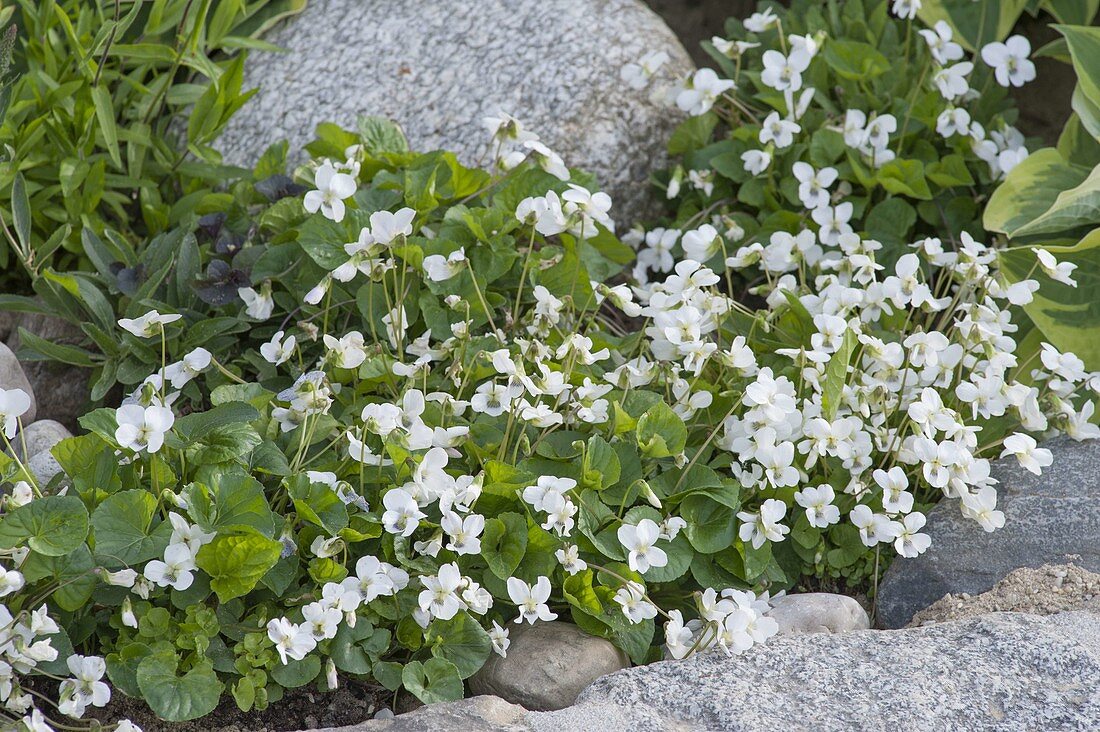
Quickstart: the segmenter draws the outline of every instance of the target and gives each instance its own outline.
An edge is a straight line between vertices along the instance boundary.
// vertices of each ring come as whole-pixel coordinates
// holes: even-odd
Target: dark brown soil
[[[293,732],[359,724],[374,717],[375,713],[391,704],[393,695],[383,688],[341,678],[341,687],[331,692],[319,692],[309,687],[287,691],[282,699],[265,710],[242,712],[227,693],[221,704],[209,715],[189,722],[171,723],[159,720],[143,702],[123,695],[116,690],[110,704],[104,709],[88,711],[88,715],[104,721],[114,721],[127,718],[142,728],[143,732]]]

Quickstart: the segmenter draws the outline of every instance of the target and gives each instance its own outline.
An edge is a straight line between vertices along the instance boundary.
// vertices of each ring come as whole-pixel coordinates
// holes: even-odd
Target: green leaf
[[[682,419],[664,402],[658,402],[641,416],[637,423],[636,434],[639,447],[644,455],[653,458],[676,456],[683,452],[687,437],[687,430]]]
[[[406,689],[426,704],[457,700],[463,698],[464,690],[462,680],[454,664],[443,658],[433,658],[425,662],[411,661],[402,669],[402,680]]]
[[[1037,279],[1042,283],[1030,304],[1024,306],[1024,310],[1049,342],[1060,350],[1073,352],[1084,361],[1088,370],[1100,369],[1100,299],[1095,296],[1100,290],[1100,229],[1095,229],[1074,246],[1042,246],[1062,262],[1071,262],[1079,265],[1073,274],[1079,286],[1073,287],[1049,279],[1040,270],[1033,271],[1036,258],[1030,247],[1019,247],[1002,250],[999,254],[1001,268],[1010,281],[1016,282],[1029,277]]]
[[[184,442],[189,443],[202,437],[207,433],[222,426],[235,423],[246,423],[259,419],[260,415],[255,406],[242,402],[228,402],[214,407],[207,411],[188,414],[176,420],[173,428]]]
[[[1080,91],[1094,107],[1100,106],[1100,28],[1087,26],[1057,25],[1053,27],[1065,37],[1076,74]]]
[[[25,251],[31,252],[31,230],[32,222],[30,205],[24,178],[21,172],[16,172],[12,185],[11,200],[13,225],[17,239]]]
[[[253,589],[266,572],[272,568],[280,558],[283,543],[255,534],[239,536],[219,536],[201,548],[196,557],[196,565],[211,577],[211,586],[222,603],[244,595]]]
[[[918,160],[898,160],[889,161],[879,169],[876,175],[876,179],[888,192],[923,200],[930,200],[932,196],[925,177],[923,164]]]
[[[837,350],[826,365],[824,382],[822,386],[822,401],[823,413],[826,419],[832,420],[835,416],[841,400],[843,389],[847,380],[849,363],[853,352],[858,342],[856,334],[851,328],[846,328],[841,346]]]
[[[1075,187],[1059,193],[1050,208],[1034,219],[1017,228],[1011,235],[1015,237],[1029,236],[1062,232],[1079,227],[1100,224],[1100,164],[1094,168],[1087,178]]]
[[[99,85],[92,88],[91,95],[95,109],[99,130],[102,134],[112,161],[116,168],[122,168],[122,163],[119,145],[118,130],[116,124],[116,118],[110,92],[105,85]]]
[[[1015,236],[1017,231],[1050,209],[1061,192],[1075,188],[1089,176],[1089,169],[1068,163],[1054,148],[1044,148],[1030,155],[1013,168],[1004,181],[992,194],[983,215],[983,224],[986,229]]]
[[[357,125],[364,147],[369,154],[376,157],[383,154],[392,153],[405,153],[409,150],[407,140],[404,133],[396,123],[383,117],[371,116],[360,116],[357,121]]]
[[[737,535],[737,522],[734,510],[704,494],[693,494],[685,498],[681,504],[680,515],[687,523],[684,533],[691,544],[697,551],[708,554],[720,551],[732,545]]]
[[[248,454],[263,441],[258,432],[249,424],[237,422],[218,426],[205,433],[198,444],[189,449],[189,459],[195,464],[214,464],[234,460]]]
[[[941,159],[928,165],[925,170],[927,179],[942,187],[969,186],[974,183],[974,179],[961,156],[957,154],[951,154],[945,156]]]
[[[371,672],[373,660],[362,642],[371,640],[377,631],[369,622],[362,621],[356,623],[354,628],[345,623],[341,623],[330,645],[329,654],[337,668],[345,672],[355,674],[367,674]],[[388,635],[388,631],[382,631]]]
[[[890,63],[885,56],[872,46],[862,42],[846,40],[831,40],[826,44],[823,56],[827,64],[843,78],[856,81],[874,78],[890,70]]]
[[[177,673],[179,660],[171,650],[157,652],[145,657],[138,665],[136,677],[138,686],[144,699],[160,718],[172,722],[181,722],[199,718],[209,714],[217,705],[224,687],[217,677],[209,660],[202,660],[181,676]]]
[[[82,544],[88,535],[89,515],[83,503],[77,496],[46,496],[19,507],[7,514],[0,522],[0,548],[7,549],[27,547],[39,554],[46,556],[61,556],[69,554]]]
[[[51,595],[52,600],[59,607],[68,612],[75,612],[86,606],[98,582],[97,578],[92,572],[95,566],[91,553],[86,545],[80,544],[75,550],[63,556],[48,556],[38,553],[31,553],[20,568],[27,582],[35,582],[48,577],[56,583],[56,588]]]
[[[309,655],[301,660],[290,660],[285,664],[280,664],[271,669],[271,677],[282,686],[288,688],[297,688],[308,684],[318,676],[321,670],[321,658],[315,655]]]
[[[521,514],[507,512],[487,520],[481,539],[482,555],[494,575],[503,580],[510,578],[523,559],[528,544],[527,520]]]
[[[323,528],[331,535],[335,535],[348,525],[348,515],[346,506],[333,489],[327,485],[310,482],[306,475],[298,475],[289,484],[289,492],[300,518]]]
[[[467,678],[471,676],[483,666],[491,651],[491,641],[487,632],[465,612],[461,612],[448,621],[438,620],[434,621],[427,627],[425,644],[432,646],[432,655],[438,658],[443,658],[455,665],[461,678]]]
[[[666,552],[668,563],[662,567],[651,567],[644,575],[647,582],[667,582],[679,579],[688,571],[694,556],[693,549],[685,534],[681,531],[671,542],[663,541],[658,542],[658,547]]]
[[[167,522],[160,522],[154,527],[158,500],[146,490],[128,490],[109,496],[94,510],[91,519],[96,557],[109,565],[135,565],[161,556],[170,539],[172,526]]]
[[[270,509],[262,484],[251,476],[241,473],[233,473],[218,477],[212,489],[202,483],[191,483],[183,489],[188,502],[193,519],[204,530],[222,533],[244,530],[254,530],[269,538],[274,538],[279,519]]]
[[[52,342],[44,339],[28,331],[23,327],[19,327],[20,340],[23,347],[48,359],[74,366],[90,368],[96,365],[95,354],[79,347]]]
[[[679,124],[669,139],[668,150],[671,155],[681,155],[704,147],[709,141],[712,133],[718,122],[718,117],[713,111],[709,111],[705,114],[691,117]]]

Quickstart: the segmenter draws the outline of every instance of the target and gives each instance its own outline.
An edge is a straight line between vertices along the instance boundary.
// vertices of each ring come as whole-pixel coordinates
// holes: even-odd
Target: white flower
[[[1073,271],[1077,268],[1076,264],[1069,262],[1058,262],[1052,253],[1044,249],[1032,248],[1032,251],[1037,255],[1039,266],[1051,279],[1073,287],[1077,287],[1077,283],[1072,276]]]
[[[676,104],[683,111],[692,116],[699,116],[709,111],[717,99],[725,92],[735,87],[735,83],[731,80],[720,78],[714,70],[708,68],[704,68],[696,71],[687,84],[676,96]]]
[[[575,545],[570,544],[556,551],[555,555],[565,571],[572,575],[576,574],[587,569],[587,563],[579,557],[579,548]]]
[[[786,513],[786,506],[782,501],[775,499],[768,499],[762,503],[758,512],[738,512],[737,517],[743,522],[738,532],[742,542],[751,542],[753,549],[758,549],[767,541],[782,541],[790,529],[780,523]]]
[[[918,12],[921,8],[922,4],[922,0],[893,0],[892,11],[898,18],[910,20],[916,18]]]
[[[472,554],[479,554],[481,550],[481,542],[479,537],[485,526],[485,517],[474,513],[464,518],[452,511],[444,514],[441,520],[441,527],[451,539],[446,545],[447,549],[459,555]]]
[[[456,563],[449,563],[441,566],[436,576],[421,576],[420,580],[425,588],[419,595],[419,606],[421,610],[440,620],[450,620],[465,606],[457,594],[463,583],[463,578]]]
[[[375,243],[381,246],[390,246],[413,233],[412,223],[416,213],[414,209],[404,207],[395,212],[391,212],[383,210],[370,214],[370,232]]]
[[[925,40],[935,61],[941,65],[946,65],[951,62],[961,60],[964,54],[962,46],[952,41],[953,34],[948,22],[939,19],[931,29],[922,29],[918,31]]]
[[[303,201],[305,209],[310,213],[316,213],[319,209],[323,216],[336,222],[342,221],[346,210],[343,200],[352,196],[356,190],[356,182],[354,177],[345,173],[337,172],[335,168],[330,162],[326,161],[316,170],[314,183],[316,189],[306,193]]]
[[[422,266],[429,279],[435,282],[445,281],[457,275],[463,268],[467,261],[464,247],[459,248],[445,257],[438,254],[425,257]]]
[[[772,50],[765,51],[762,58],[764,68],[760,77],[761,82],[770,87],[779,91],[798,91],[802,85],[801,73],[807,69],[811,60],[811,55],[803,48],[793,48],[789,56],[785,56],[778,51]]]
[[[836,246],[843,235],[851,233],[853,230],[849,222],[853,214],[853,204],[849,202],[844,202],[833,206],[822,206],[815,209],[811,212],[812,219],[819,225],[818,237],[822,245],[829,246]]]
[[[170,544],[165,551],[163,560],[153,560],[147,563],[143,573],[146,579],[161,587],[171,586],[174,590],[183,591],[189,588],[195,579],[191,571],[195,569],[193,554],[186,544]]]
[[[768,7],[761,12],[755,12],[743,22],[746,29],[754,33],[761,33],[778,23],[778,18],[772,8]]]
[[[619,541],[628,551],[628,564],[632,570],[644,574],[652,567],[662,567],[667,565],[668,559],[664,550],[657,548],[655,544],[659,537],[660,531],[658,524],[650,519],[642,519],[637,525],[623,524],[618,528],[617,535]]]
[[[817,528],[826,528],[830,525],[838,523],[840,518],[839,508],[832,504],[835,497],[834,489],[829,484],[823,484],[816,487],[807,487],[794,494],[795,501],[805,509],[805,514],[811,526]]]
[[[761,144],[766,145],[772,142],[778,148],[784,148],[790,146],[793,142],[795,134],[801,131],[801,126],[795,122],[781,118],[777,112],[773,111],[764,120],[758,137]]]
[[[955,135],[964,136],[968,135],[971,123],[971,118],[969,114],[965,109],[949,106],[940,114],[937,120],[937,133],[945,138],[949,138]]]
[[[416,530],[421,519],[426,518],[425,514],[420,511],[417,501],[403,488],[393,488],[383,496],[383,504],[386,509],[382,517],[383,525],[387,532],[408,537]]]
[[[1014,35],[1002,42],[991,42],[981,49],[982,60],[993,69],[997,82],[1004,87],[1020,87],[1036,78],[1036,69],[1034,63],[1027,58],[1031,52],[1030,42],[1024,36]]]
[[[544,197],[529,197],[522,200],[517,206],[515,214],[516,218],[524,224],[533,225],[536,231],[546,236],[551,236],[559,234],[567,229],[568,223],[562,207],[561,201],[556,192],[548,191]]]
[[[973,69],[973,62],[962,62],[942,68],[933,75],[933,82],[945,100],[951,102],[964,96],[970,89],[967,77]]]
[[[297,660],[303,660],[316,646],[317,641],[310,632],[284,618],[276,618],[269,621],[267,625],[269,639],[273,642],[283,664],[288,664],[288,659]]]
[[[900,532],[894,543],[895,549],[899,555],[906,557],[915,557],[927,550],[931,543],[931,539],[927,534],[917,533],[926,523],[926,518],[923,513],[915,512],[907,515],[900,521]]]
[[[912,509],[915,497],[907,491],[908,485],[908,479],[903,469],[899,466],[893,466],[888,472],[877,468],[873,473],[873,479],[883,490],[882,502],[884,510],[892,514],[901,513],[909,513]]]
[[[164,375],[171,384],[174,389],[181,389],[188,383],[209,368],[213,360],[210,352],[206,348],[198,347],[190,352],[180,361],[169,365],[165,368]]]
[[[716,229],[709,224],[703,224],[697,228],[684,232],[681,240],[681,244],[685,257],[700,263],[706,262],[721,251],[722,242]]]
[[[367,354],[364,336],[358,331],[353,331],[338,339],[326,333],[323,338],[323,342],[337,367],[345,369],[356,369],[366,360]]]
[[[304,631],[310,633],[316,641],[320,641],[333,638],[337,633],[340,622],[343,618],[343,613],[338,609],[326,606],[318,601],[306,605],[302,608],[303,622],[301,626]]]
[[[742,153],[741,158],[745,170],[754,176],[761,174],[767,169],[771,162],[771,157],[770,153],[760,150],[750,150]]]
[[[620,72],[620,77],[631,89],[640,90],[645,88],[656,73],[669,60],[669,55],[664,51],[651,51],[642,56],[637,62],[625,64]]]
[[[804,207],[812,210],[828,205],[830,201],[829,187],[837,180],[838,172],[835,168],[829,167],[823,168],[819,171],[815,171],[813,167],[807,163],[799,161],[793,164],[792,171],[795,177],[799,182],[798,195]]]
[[[488,632],[491,642],[493,651],[503,658],[506,658],[508,649],[510,645],[509,632],[507,628],[500,626],[498,622],[494,620],[491,627]]]
[[[961,508],[963,515],[978,522],[986,532],[991,532],[1004,526],[1005,518],[1003,511],[996,510],[997,496],[996,490],[990,486],[982,487],[976,494],[966,494],[962,496]]]
[[[136,336],[145,338],[152,337],[160,333],[164,325],[180,320],[183,316],[179,314],[161,314],[155,311],[150,311],[135,319],[123,318],[118,321],[119,326]]]
[[[545,171],[562,181],[569,181],[570,173],[561,156],[539,141],[531,140],[523,143],[523,147],[529,150],[530,157],[535,160],[536,164]]]
[[[5,436],[9,439],[15,438],[18,428],[18,419],[30,409],[31,403],[30,396],[21,389],[0,389],[0,418]]]
[[[101,680],[106,672],[106,664],[102,658],[93,656],[84,656],[73,654],[67,660],[67,666],[74,678],[67,679],[61,682],[59,690],[60,702],[57,709],[63,714],[78,718],[82,716],[87,706],[103,707],[110,701],[111,693],[109,686]]]
[[[591,236],[596,234],[595,224],[600,224],[610,231],[614,230],[614,223],[608,214],[613,202],[605,192],[592,192],[581,186],[569,183],[569,189],[561,195],[564,214],[574,222],[569,230],[583,237]]]
[[[0,598],[19,591],[25,584],[23,575],[19,571],[12,569],[6,570],[0,566]]]
[[[511,576],[507,581],[507,588],[510,600],[517,606],[520,613],[515,622],[521,624],[524,620],[533,625],[536,620],[551,621],[557,618],[557,614],[550,611],[547,604],[551,591],[551,584],[549,578],[545,576],[539,576],[533,585]]]
[[[163,445],[165,434],[171,429],[174,422],[174,415],[170,408],[155,405],[147,407],[135,404],[129,404],[116,409],[117,426],[114,437],[121,447],[135,451],[147,450],[150,454],[158,451]]]
[[[271,282],[265,282],[258,293],[253,287],[238,288],[238,293],[246,307],[246,314],[257,320],[267,320],[272,314],[275,304],[271,291]]]
[[[284,340],[284,331],[280,330],[274,334],[270,341],[260,346],[260,353],[266,361],[277,366],[287,361],[293,355],[296,345],[296,337],[293,335],[287,336]]]
[[[1042,468],[1050,466],[1053,462],[1053,453],[1047,448],[1038,448],[1035,439],[1024,433],[1014,433],[1003,440],[1004,451],[999,456],[1003,458],[1010,455],[1016,457],[1021,467],[1036,475],[1041,475]]]
[[[637,583],[632,582],[622,586],[616,593],[613,600],[622,606],[622,610],[628,621],[634,624],[656,617],[657,609],[653,604],[645,600],[644,591]]]

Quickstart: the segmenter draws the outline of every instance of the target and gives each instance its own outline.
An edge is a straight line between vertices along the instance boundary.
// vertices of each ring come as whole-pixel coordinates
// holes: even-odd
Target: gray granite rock
[[[492,696],[476,696],[455,702],[435,704],[421,707],[409,713],[384,720],[371,720],[358,725],[339,728],[327,728],[318,732],[438,732],[450,731],[475,732],[523,732],[530,729],[523,721],[526,709]]]
[[[63,440],[72,437],[72,433],[62,424],[53,420],[38,420],[24,428],[22,434],[17,436],[14,442],[18,453],[23,457],[24,449],[27,456],[27,467],[34,475],[40,485],[45,485],[63,469],[51,452],[52,448]]]
[[[650,89],[633,91],[620,80],[620,68],[651,50],[663,50],[671,56],[661,73],[670,81],[694,68],[682,46],[662,20],[638,0],[449,0],[311,0],[304,11],[265,39],[290,51],[286,53],[253,52],[246,67],[245,86],[262,90],[234,116],[217,143],[228,162],[252,167],[267,145],[288,137],[294,150],[309,141],[318,122],[332,121],[352,129],[359,113],[390,117],[403,126],[415,150],[453,149],[466,164],[476,163],[489,149],[482,118],[502,110],[519,118],[570,165],[593,173],[614,200],[613,216],[622,223],[631,223],[645,211],[649,174],[666,162],[665,145],[681,114],[650,99]]]
[[[805,593],[785,596],[778,599],[767,615],[777,621],[780,635],[823,632],[840,633],[870,628],[870,620],[868,614],[854,598],[844,595],[829,593]]]
[[[78,418],[89,410],[90,380],[91,370],[50,361],[24,361],[22,367],[35,393],[38,418],[55,420],[74,430],[78,427]],[[37,314],[25,313],[18,321],[17,325],[52,343],[88,347],[89,340],[78,327],[59,318]],[[21,342],[17,331],[12,331],[6,343],[14,351],[20,350]]]
[[[1092,571],[1100,573],[1100,440],[1078,442],[1063,436],[1045,445],[1054,453],[1054,463],[1038,477],[1022,469],[1014,458],[995,461],[991,473],[998,481],[998,508],[1005,512],[1006,526],[988,534],[975,522],[962,517],[956,500],[941,501],[929,514],[926,532],[932,537],[931,547],[918,558],[896,559],[880,584],[877,605],[877,624],[891,629],[907,625],[914,615],[948,593],[983,593],[1014,569],[1071,562]]]
[[[1100,616],[1083,611],[1044,617],[1014,613],[1004,613],[896,631],[862,631],[839,634],[820,633],[778,637],[737,657],[717,652],[625,670],[598,680],[581,695],[576,706],[555,712],[528,715],[526,720],[536,732],[570,732],[617,729],[667,731],[690,729],[729,732],[788,730],[893,732],[906,731],[1031,732],[1035,730],[1095,730],[1100,711]]]
[[[492,653],[484,667],[468,680],[474,694],[491,694],[533,710],[549,710],[560,709],[572,704],[582,690],[597,678],[630,666],[629,659],[606,639],[589,635],[573,624],[556,621],[519,626],[511,624],[510,643],[506,659]]]
[[[33,388],[25,372],[13,351],[6,345],[0,342],[0,389],[11,390],[20,389],[27,393],[31,402],[29,410],[19,418],[24,425],[34,421],[37,411],[37,405]]]

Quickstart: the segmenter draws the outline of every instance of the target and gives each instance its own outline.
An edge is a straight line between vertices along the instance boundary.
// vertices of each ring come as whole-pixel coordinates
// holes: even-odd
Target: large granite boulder
[[[620,80],[620,69],[649,51],[664,50],[670,57],[660,74],[670,81],[694,68],[684,49],[662,20],[638,0],[476,0],[409,2],[405,0],[311,0],[305,10],[265,39],[289,50],[285,53],[253,52],[246,66],[246,87],[260,86],[260,92],[234,116],[218,142],[228,162],[250,167],[269,144],[288,137],[294,150],[310,140],[316,124],[329,120],[353,129],[357,114],[391,117],[403,126],[415,149],[452,148],[467,165],[486,157],[489,141],[481,119],[502,111],[515,115],[572,166],[594,173],[615,204],[611,215],[622,223],[632,223],[646,207],[649,172],[664,165],[666,140],[682,116],[650,98],[651,89],[633,90]]]
[[[929,513],[926,531],[932,538],[931,548],[917,558],[895,560],[879,587],[877,623],[883,628],[905,627],[916,613],[949,593],[983,593],[1014,569],[1071,562],[1091,571],[1100,572],[1100,440],[1078,442],[1063,436],[1045,445],[1054,453],[1054,465],[1044,469],[1041,477],[1022,469],[1014,458],[995,461],[991,473],[998,481],[998,508],[1005,512],[1005,527],[989,534],[975,522],[962,517],[956,500],[943,501]]]
[[[1005,613],[896,631],[869,630],[840,634],[820,633],[778,637],[737,657],[713,651],[684,661],[671,661],[626,670],[598,680],[582,694],[576,706],[556,712],[528,715],[526,720],[536,732],[570,732],[595,729],[744,731],[811,730],[822,732],[857,730],[925,730],[1012,731],[1096,729],[1100,711],[1100,615],[1072,611],[1048,617]]]
[[[492,653],[483,667],[469,681],[471,691],[476,694],[494,695],[532,710],[553,710],[563,708],[573,703],[582,690],[599,677],[629,667],[630,663],[625,654],[606,639],[588,634],[572,623],[553,621],[520,626],[510,625],[510,645],[505,659]]]

